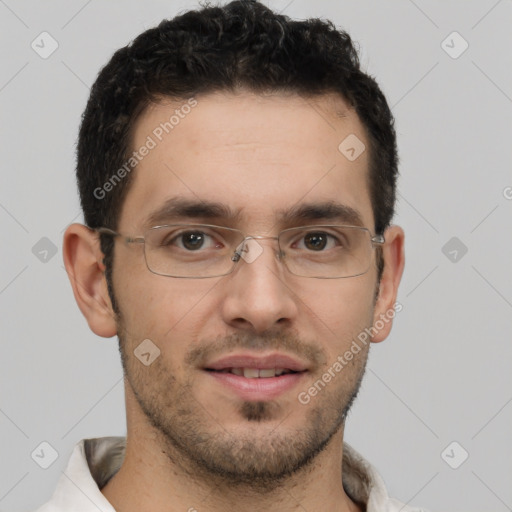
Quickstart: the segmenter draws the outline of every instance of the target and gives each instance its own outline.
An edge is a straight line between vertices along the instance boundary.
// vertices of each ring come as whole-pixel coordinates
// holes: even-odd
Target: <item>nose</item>
[[[231,274],[227,276],[225,293],[222,306],[222,313],[224,322],[232,327],[248,330],[260,333],[277,326],[284,327],[292,325],[297,316],[297,305],[296,298],[290,286],[286,281],[286,272],[277,257],[277,243],[272,240],[257,240],[253,239],[248,241],[240,260]]]

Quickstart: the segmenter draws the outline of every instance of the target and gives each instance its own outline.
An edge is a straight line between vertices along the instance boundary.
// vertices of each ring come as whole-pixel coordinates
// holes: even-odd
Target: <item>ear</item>
[[[91,330],[100,337],[111,337],[116,335],[117,331],[116,322],[109,295],[105,275],[105,267],[103,263],[103,254],[100,247],[99,237],[96,232],[83,225],[75,223],[70,225],[65,231],[63,243],[63,258],[67,273],[71,283],[75,299]]]
[[[379,292],[374,310],[372,342],[381,342],[389,335],[392,325],[392,320],[397,312],[401,309],[401,305],[396,305],[396,298],[405,263],[404,246],[404,231],[398,226],[391,226],[385,231],[384,236],[386,241],[383,247],[383,254],[384,266],[381,279],[379,286]]]

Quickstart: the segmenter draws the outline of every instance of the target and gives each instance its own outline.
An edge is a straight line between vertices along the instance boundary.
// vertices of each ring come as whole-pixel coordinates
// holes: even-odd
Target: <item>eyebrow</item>
[[[235,211],[223,203],[204,201],[197,199],[189,199],[173,197],[165,201],[163,205],[151,213],[144,219],[143,224],[144,228],[147,228],[163,224],[169,221],[179,220],[183,218],[206,219],[210,220],[212,219],[235,220],[240,216],[240,210]]]
[[[282,210],[278,212],[280,220],[283,224],[291,224],[300,221],[313,221],[324,220],[340,222],[351,225],[363,227],[364,223],[361,215],[359,211],[347,205],[328,201],[329,202],[310,203],[298,205],[288,210]]]
[[[167,200],[158,208],[149,214],[143,221],[143,227],[148,228],[170,222],[180,221],[182,219],[197,219],[218,220],[235,222],[242,217],[242,209],[234,210],[223,203],[206,201],[198,199],[188,199],[177,197],[172,197]],[[356,226],[364,226],[362,215],[355,209],[347,205],[330,201],[325,202],[316,202],[297,205],[287,210],[283,209],[277,211],[277,217],[280,223],[286,225],[291,225],[303,222],[318,221],[334,221]]]

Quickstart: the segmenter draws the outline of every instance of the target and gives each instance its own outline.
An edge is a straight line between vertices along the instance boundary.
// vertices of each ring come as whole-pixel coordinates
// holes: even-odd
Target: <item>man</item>
[[[78,444],[53,497],[40,511],[217,511],[234,510],[383,511],[414,510],[390,498],[376,470],[343,440],[345,419],[362,381],[370,343],[384,340],[390,331],[404,261],[402,228],[391,225],[394,208],[397,159],[393,118],[376,81],[362,72],[349,36],[323,20],[293,21],[254,1],[237,0],[226,5],[188,12],[141,34],[133,43],[117,51],[95,81],[82,121],[77,150],[77,178],[86,225],[72,224],[64,235],[64,260],[77,302],[92,331],[102,337],[118,336],[125,378],[127,437],[85,440]]]

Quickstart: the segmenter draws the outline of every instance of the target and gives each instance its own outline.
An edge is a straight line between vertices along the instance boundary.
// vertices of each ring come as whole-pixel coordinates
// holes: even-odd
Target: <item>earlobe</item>
[[[76,301],[90,328],[97,335],[103,337],[111,337],[117,335],[117,328],[104,274],[103,255],[101,251],[97,234],[86,226],[76,223],[69,226],[64,234],[63,247],[63,259]]]
[[[379,287],[379,292],[374,311],[373,327],[374,327],[372,341],[376,343],[384,340],[390,334],[393,319],[397,313],[401,308],[396,302],[397,294],[405,263],[404,244],[404,231],[398,226],[390,226],[384,233],[386,241],[383,250],[384,267]]]

